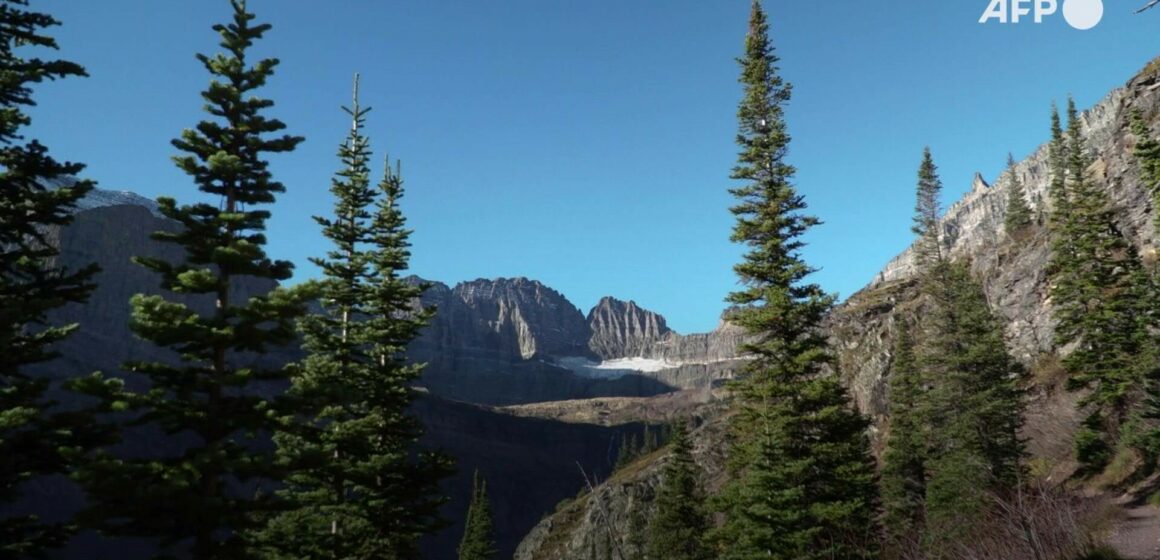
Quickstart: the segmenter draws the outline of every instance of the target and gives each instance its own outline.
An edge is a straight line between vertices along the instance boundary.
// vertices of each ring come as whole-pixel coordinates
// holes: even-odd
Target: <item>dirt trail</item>
[[[1108,543],[1129,560],[1160,560],[1160,508],[1148,505],[1142,505],[1125,509],[1126,517],[1109,536]]]

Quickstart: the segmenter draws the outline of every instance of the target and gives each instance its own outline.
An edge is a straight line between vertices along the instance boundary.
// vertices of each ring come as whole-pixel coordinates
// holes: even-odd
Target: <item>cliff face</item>
[[[1055,324],[1048,295],[1046,268],[1050,258],[1049,236],[1043,224],[1050,211],[1048,152],[1046,144],[1015,167],[1040,222],[1018,240],[1010,239],[1003,230],[1009,182],[1005,176],[990,187],[978,176],[970,192],[950,207],[941,223],[941,238],[953,258],[969,261],[975,276],[981,280],[993,310],[1004,320],[1009,348],[1017,359],[1033,369],[1056,350],[1053,341]],[[1133,111],[1140,110],[1156,135],[1160,127],[1160,75],[1154,70],[1137,76],[1081,115],[1083,134],[1094,161],[1089,170],[1090,177],[1107,188],[1117,227],[1148,260],[1155,260],[1154,210],[1148,193],[1140,183],[1137,163],[1132,153],[1136,140],[1130,133],[1129,119]],[[885,385],[893,339],[894,314],[899,306],[915,298],[907,284],[914,275],[913,246],[887,264],[870,285],[835,311],[829,321],[843,376],[847,377],[859,407],[873,416],[882,417],[886,414]]]
[[[592,352],[603,359],[643,356],[643,352],[653,343],[672,332],[661,315],[641,308],[633,301],[626,302],[610,297],[605,297],[588,313],[587,322],[591,332],[588,345]]]

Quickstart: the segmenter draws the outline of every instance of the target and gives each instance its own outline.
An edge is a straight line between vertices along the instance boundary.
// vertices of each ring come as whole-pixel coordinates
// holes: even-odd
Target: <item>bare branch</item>
[[[1151,0],[1148,4],[1144,6],[1135,12],[1138,14],[1143,12],[1160,4],[1160,0]]]

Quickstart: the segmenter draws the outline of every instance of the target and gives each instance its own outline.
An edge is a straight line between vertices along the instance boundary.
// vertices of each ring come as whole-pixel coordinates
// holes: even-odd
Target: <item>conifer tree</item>
[[[1013,155],[1009,154],[1007,164],[1008,180],[1009,184],[1008,189],[1007,208],[1004,221],[1006,233],[1011,236],[1017,233],[1032,223],[1032,212],[1027,203],[1025,189],[1015,170],[1015,161]]]
[[[490,504],[486,490],[486,483],[476,470],[473,480],[473,490],[472,497],[467,514],[464,534],[458,549],[458,560],[493,560],[497,553],[495,547],[493,523]]]
[[[203,195],[219,200],[181,206],[172,198],[159,198],[159,212],[182,226],[178,232],[156,232],[153,239],[180,247],[186,255],[184,262],[139,257],[135,261],[157,274],[167,296],[136,295],[132,300],[132,329],[137,336],[181,356],[177,362],[131,362],[125,367],[148,380],[149,389],[128,391],[122,396],[135,414],[130,424],[153,426],[184,442],[181,451],[167,454],[115,458],[106,453],[96,458],[82,478],[94,501],[86,516],[107,534],[159,538],[166,551],[188,547],[191,558],[220,560],[249,557],[239,539],[269,502],[267,493],[256,495],[252,486],[272,477],[271,456],[254,445],[258,437],[277,426],[270,399],[261,395],[262,383],[286,379],[283,366],[266,366],[258,357],[272,348],[288,346],[295,340],[295,320],[305,311],[300,296],[279,287],[261,295],[238,294],[239,280],[270,283],[290,279],[293,264],[268,258],[263,249],[268,207],[285,188],[270,173],[265,155],[292,151],[302,138],[280,134],[286,125],[264,115],[274,102],[256,96],[279,62],[274,59],[250,60],[249,50],[271,26],[255,23],[243,0],[232,0],[232,23],[215,26],[225,53],[197,56],[213,79],[202,94],[209,117],[172,143],[183,154],[173,158],[177,166],[191,177]],[[189,306],[188,295],[211,300],[212,306]]]
[[[29,367],[45,364],[58,356],[52,346],[69,335],[78,325],[52,325],[48,314],[61,306],[85,302],[94,288],[95,265],[71,270],[58,263],[59,248],[53,244],[50,229],[71,224],[76,205],[94,186],[93,182],[74,178],[85,168],[82,164],[56,161],[41,142],[25,139],[20,132],[32,121],[25,108],[35,105],[31,88],[40,82],[88,75],[80,65],[64,60],[27,59],[28,49],[57,49],[57,43],[45,30],[60,23],[49,14],[29,11],[25,0],[10,0],[0,3],[0,148],[0,364],[0,509],[22,498],[21,484],[43,475],[68,473],[76,453],[104,439],[82,412],[49,412],[55,404],[48,395],[49,379],[34,374]],[[33,515],[4,515],[0,520],[0,558],[35,558],[66,540],[71,530],[67,524],[46,522]]]
[[[807,205],[791,184],[795,169],[784,160],[789,142],[783,110],[792,89],[779,75],[764,9],[754,0],[751,11],[745,56],[740,59],[744,96],[738,111],[740,155],[731,177],[744,183],[731,191],[738,201],[732,210],[737,219],[732,239],[748,248],[743,261],[734,267],[744,288],[731,294],[728,300],[739,307],[730,320],[746,329],[757,341],[744,348],[754,359],[747,365],[745,379],[735,386],[739,411],[733,424],[729,466],[734,477],[717,502],[726,516],[718,535],[722,558],[846,559],[874,557],[876,486],[866,433],[867,423],[853,408],[848,394],[833,374],[824,374],[821,366],[831,363],[825,338],[818,327],[834,300],[817,285],[805,281],[814,270],[800,257],[801,236],[819,221],[803,213]]]
[[[656,509],[648,528],[647,557],[670,560],[706,560],[712,557],[704,541],[709,525],[699,480],[699,469],[693,459],[691,444],[684,423],[678,423],[673,433],[670,453],[662,475],[662,483],[656,495]]]
[[[1080,461],[1090,470],[1099,469],[1107,460],[1119,437],[1119,431],[1131,413],[1132,403],[1142,384],[1139,359],[1145,340],[1140,304],[1142,287],[1137,281],[1141,264],[1131,245],[1119,231],[1105,190],[1087,175],[1091,160],[1086,148],[1074,102],[1069,99],[1065,165],[1068,215],[1054,220],[1058,224],[1053,233],[1053,257],[1050,270],[1052,282],[1050,294],[1057,319],[1056,341],[1059,346],[1074,345],[1074,350],[1064,358],[1064,365],[1071,375],[1068,385],[1073,389],[1088,388],[1092,391],[1080,402],[1090,414],[1077,437],[1077,451]]]
[[[927,416],[931,432],[926,466],[928,473],[925,504],[928,536],[936,545],[961,536],[990,507],[992,495],[1015,487],[1020,479],[1023,444],[1018,435],[1022,423],[1023,401],[1018,385],[1019,365],[1011,359],[1005,344],[1002,326],[990,310],[981,286],[971,277],[968,267],[961,263],[946,262],[939,265],[939,284],[932,288],[934,310],[930,313],[926,339],[918,367],[932,377]]]
[[[1160,208],[1160,138],[1153,136],[1141,112],[1137,110],[1132,113],[1130,123],[1131,131],[1136,138],[1136,142],[1133,152],[1139,166],[1142,185],[1152,198],[1153,208]],[[1154,218],[1156,230],[1160,231],[1160,212],[1157,212]]]
[[[928,430],[924,441],[894,441],[894,461],[889,461],[884,473],[888,515],[902,517],[901,524],[913,524],[918,515],[913,494],[920,479],[924,493],[920,503],[928,547],[937,556],[942,545],[965,536],[964,531],[987,511],[993,493],[1012,487],[1017,482],[1023,448],[1017,433],[1022,420],[1022,399],[1015,378],[1020,369],[1007,352],[1001,326],[990,310],[981,286],[971,278],[967,265],[950,261],[946,251],[921,250],[932,245],[937,234],[929,227],[914,227],[920,249],[918,267],[920,288],[930,309],[924,314],[915,370],[923,372],[918,390],[906,382],[899,388],[905,409],[916,410]],[[919,168],[915,226],[938,223],[937,208],[929,202],[939,192],[930,185],[942,185],[928,149]],[[918,476],[913,455],[921,444],[922,477]],[[902,533],[889,534],[894,546],[903,546]]]
[[[887,544],[896,556],[917,543],[917,536],[922,534],[925,512],[927,433],[924,415],[924,383],[916,361],[914,340],[905,318],[899,316],[897,338],[893,360],[891,364],[889,386],[890,426],[883,458],[881,481],[884,516],[882,525],[886,531]]]
[[[1154,421],[1160,419],[1160,343],[1157,339],[1160,323],[1160,269],[1153,263],[1151,272],[1142,270],[1135,283],[1141,293],[1138,299],[1144,334],[1146,338],[1142,354],[1139,358],[1141,372],[1145,385],[1145,393],[1141,413],[1143,417]],[[1153,136],[1142,114],[1137,110],[1131,115],[1131,130],[1136,139],[1134,154],[1139,166],[1142,185],[1152,196],[1153,208],[1160,208],[1160,140]],[[1160,455],[1160,428],[1153,427],[1145,443],[1147,452],[1153,456]],[[1160,235],[1160,212],[1153,219],[1156,230]]]
[[[918,238],[915,245],[917,262],[920,267],[927,267],[944,259],[941,237],[939,230],[939,222],[941,215],[941,198],[942,184],[929,147],[925,147],[923,154],[923,158],[918,171],[918,182],[915,213],[913,220],[912,231]]]
[[[427,453],[411,459],[421,428],[408,414],[421,366],[405,364],[403,351],[430,319],[431,310],[416,311],[411,307],[425,288],[401,279],[409,261],[409,233],[397,204],[403,192],[400,174],[389,169],[378,188],[370,184],[370,141],[362,132],[368,108],[360,107],[356,77],[350,134],[338,150],[342,168],[333,179],[334,217],[315,217],[333,247],[324,258],[311,259],[324,273],[315,288],[323,309],[301,321],[307,357],[294,373],[290,396],[295,404],[288,428],[275,435],[280,461],[289,474],[283,496],[290,509],[273,519],[257,540],[275,558],[404,559],[418,557],[418,539],[441,526],[437,510],[443,502],[436,483],[449,472],[444,458]]]

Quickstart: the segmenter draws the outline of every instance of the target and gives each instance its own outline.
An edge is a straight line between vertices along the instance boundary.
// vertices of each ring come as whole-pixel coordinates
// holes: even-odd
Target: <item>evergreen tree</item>
[[[739,410],[732,427],[730,462],[732,480],[717,502],[726,519],[718,534],[722,558],[842,559],[875,557],[875,510],[877,499],[873,464],[866,435],[867,422],[853,410],[849,396],[834,375],[822,373],[822,366],[831,363],[825,337],[818,327],[834,300],[817,285],[805,282],[813,270],[800,258],[801,236],[819,221],[803,213],[807,204],[790,183],[795,169],[784,160],[790,139],[782,111],[792,88],[780,78],[761,3],[753,2],[744,58],[740,59],[744,96],[738,111],[740,156],[731,176],[744,184],[731,190],[738,203],[731,209],[737,219],[732,239],[748,248],[742,263],[734,266],[744,288],[728,298],[739,308],[730,319],[751,333],[756,341],[744,349],[753,357],[735,391]]]
[[[1136,143],[1133,152],[1140,166],[1140,175],[1143,186],[1152,196],[1153,208],[1160,208],[1160,139],[1153,137],[1141,112],[1137,110],[1132,113],[1131,120],[1131,130],[1136,139]],[[1156,214],[1157,229],[1160,229],[1160,213]]]
[[[1080,403],[1091,413],[1077,437],[1077,451],[1081,462],[1090,470],[1099,468],[1107,461],[1132,408],[1132,403],[1142,383],[1139,360],[1145,337],[1140,306],[1142,286],[1136,282],[1141,264],[1133,248],[1119,231],[1106,191],[1087,175],[1091,161],[1084,142],[1074,101],[1069,100],[1065,166],[1068,216],[1055,218],[1050,294],[1057,319],[1056,341],[1059,346],[1074,345],[1074,350],[1064,358],[1064,365],[1071,375],[1068,385],[1074,389],[1089,388],[1092,392]]]
[[[904,412],[917,415],[928,428],[924,439],[894,439],[884,475],[887,514],[905,527],[921,522],[926,531],[926,541],[937,557],[940,546],[966,536],[964,532],[988,510],[991,495],[1017,484],[1023,447],[1017,433],[1022,421],[1022,398],[1015,378],[1020,369],[1007,353],[1001,325],[991,312],[981,286],[971,278],[968,266],[950,261],[945,251],[920,251],[918,266],[920,288],[930,309],[924,314],[922,325],[923,340],[916,357],[914,370],[923,372],[917,388],[903,377],[898,386]],[[942,184],[927,150],[919,170],[915,224],[937,224],[936,209],[927,201],[938,196],[932,185]],[[929,247],[936,236],[929,228],[914,227],[921,248],[924,236]],[[892,545],[902,547],[905,534],[889,528]],[[910,370],[908,348],[902,347],[903,371]],[[925,492],[921,501],[913,494],[919,487]]]
[[[496,555],[493,524],[490,505],[486,490],[486,483],[476,470],[473,481],[473,489],[472,498],[467,514],[464,534],[458,549],[458,560],[493,560]]]
[[[389,170],[378,189],[370,183],[370,142],[362,132],[368,108],[360,107],[356,77],[354,103],[347,112],[352,118],[351,132],[338,151],[342,167],[331,183],[335,202],[333,218],[315,217],[333,246],[325,258],[312,259],[325,276],[315,286],[323,309],[301,321],[307,357],[294,374],[290,392],[296,417],[289,419],[289,427],[275,435],[280,461],[288,472],[287,489],[280,493],[291,508],[272,520],[257,540],[273,558],[401,559],[418,557],[418,539],[441,526],[437,510],[442,501],[436,483],[449,472],[444,458],[426,453],[414,461],[410,456],[420,434],[420,426],[407,412],[414,396],[411,385],[419,376],[421,367],[404,363],[403,351],[430,319],[431,311],[414,312],[412,306],[425,288],[400,279],[409,259],[409,233],[397,204],[403,193],[399,173]]]
[[[939,228],[939,222],[941,215],[941,205],[940,201],[942,186],[929,146],[923,151],[923,158],[918,171],[918,185],[915,212],[913,220],[912,231],[918,238],[915,245],[917,262],[920,267],[928,267],[933,263],[943,260],[944,256]]]
[[[302,138],[278,134],[286,125],[262,114],[274,104],[254,94],[271,77],[278,60],[249,61],[246,54],[271,26],[254,24],[243,0],[232,0],[233,20],[227,25],[215,25],[226,53],[197,57],[213,77],[203,95],[210,116],[172,142],[184,154],[174,157],[175,164],[192,178],[202,193],[219,201],[180,206],[171,198],[158,199],[160,212],[183,227],[177,232],[155,232],[154,239],[180,247],[186,256],[182,263],[142,257],[135,261],[157,274],[168,296],[136,295],[132,300],[132,330],[138,337],[180,355],[179,362],[131,362],[127,368],[148,380],[149,389],[128,391],[122,395],[134,413],[131,425],[151,425],[180,440],[184,447],[176,453],[115,458],[106,453],[97,457],[81,478],[94,500],[87,517],[108,534],[160,538],[164,549],[189,546],[193,559],[248,558],[239,537],[254,524],[254,513],[267,507],[269,494],[254,495],[253,485],[272,477],[271,456],[256,446],[258,436],[277,427],[270,399],[261,395],[265,382],[285,380],[285,368],[265,366],[256,356],[295,341],[294,321],[304,312],[304,304],[294,292],[277,288],[259,295],[238,294],[239,280],[270,283],[291,278],[292,263],[268,259],[263,249],[266,209],[285,188],[271,174],[264,154],[291,152]],[[213,306],[187,306],[189,295],[212,300]]]
[[[1010,357],[1005,344],[1002,326],[990,310],[981,286],[971,277],[968,267],[960,263],[940,263],[936,272],[939,283],[931,288],[933,309],[926,329],[927,337],[918,362],[921,370],[932,378],[926,410],[931,433],[926,466],[928,473],[925,504],[928,536],[935,546],[962,536],[990,508],[992,496],[1014,487],[1019,482],[1024,445],[1017,434],[1022,423],[1023,399],[1017,382],[1020,368]]]
[[[37,140],[25,141],[20,131],[32,122],[24,109],[34,105],[31,86],[45,81],[87,75],[82,67],[69,61],[26,58],[21,49],[57,49],[57,43],[44,30],[60,23],[48,14],[29,11],[25,0],[10,0],[0,3],[0,148],[0,358],[0,510],[23,498],[22,485],[35,477],[69,472],[77,452],[104,439],[82,412],[62,412],[48,395],[49,379],[34,374],[30,367],[45,364],[58,356],[52,347],[76,329],[77,325],[52,325],[48,313],[65,305],[85,302],[94,288],[95,265],[71,270],[58,263],[59,250],[51,240],[51,229],[71,224],[76,205],[93,187],[93,182],[74,178],[85,168],[82,164],[56,161]],[[67,524],[46,522],[33,515],[5,514],[0,519],[0,558],[40,558],[45,549],[62,545],[72,529]]]
[[[888,545],[895,556],[917,543],[917,536],[922,534],[925,512],[927,432],[924,415],[924,383],[916,361],[914,340],[905,318],[899,317],[897,339],[893,360],[891,365],[889,386],[890,426],[883,458],[881,480],[884,515],[883,522]]]
[[[1157,340],[1160,324],[1160,269],[1153,263],[1151,273],[1142,270],[1135,284],[1142,291],[1138,299],[1144,334],[1147,338],[1139,360],[1141,364],[1141,376],[1144,380],[1146,392],[1141,412],[1143,417],[1154,421],[1160,419],[1160,344]],[[1153,137],[1143,116],[1138,110],[1131,115],[1131,130],[1136,139],[1134,154],[1139,165],[1142,185],[1152,195],[1153,209],[1160,208],[1160,139]],[[1153,427],[1145,442],[1146,452],[1153,456],[1160,455],[1160,428]],[[1156,230],[1160,234],[1160,213],[1156,214],[1154,222]]]
[[[709,528],[709,523],[705,511],[704,500],[699,481],[699,469],[693,459],[691,445],[684,423],[678,423],[673,434],[671,449],[662,477],[662,483],[656,495],[656,511],[648,527],[647,557],[670,560],[708,560],[711,556],[703,540]]]
[[[1032,212],[1026,201],[1026,193],[1022,183],[1015,170],[1015,160],[1010,153],[1007,160],[1008,177],[1008,187],[1007,210],[1005,216],[1005,231],[1010,236],[1014,235],[1032,223]]]

